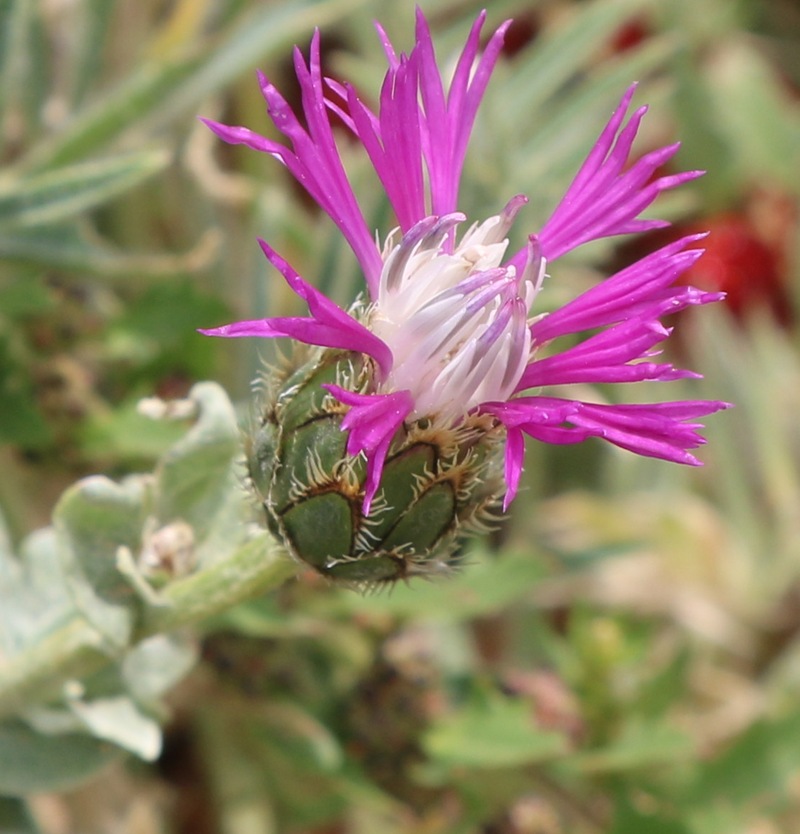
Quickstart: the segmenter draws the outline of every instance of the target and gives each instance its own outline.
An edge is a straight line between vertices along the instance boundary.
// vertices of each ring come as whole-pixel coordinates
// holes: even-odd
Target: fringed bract
[[[372,375],[371,363],[359,354],[330,350],[298,350],[294,367],[266,373],[263,382],[264,395],[258,422],[248,444],[248,469],[271,531],[279,537],[293,557],[329,578],[365,589],[418,575],[439,574],[451,570],[461,538],[491,524],[505,489],[502,473],[503,432],[488,415],[466,415],[458,425],[438,425],[429,419],[406,423],[394,439],[386,459],[379,490],[368,514],[363,511],[366,464],[363,454],[355,457],[346,453],[347,434],[340,429],[347,408],[320,386],[329,382],[357,392],[364,392]]]

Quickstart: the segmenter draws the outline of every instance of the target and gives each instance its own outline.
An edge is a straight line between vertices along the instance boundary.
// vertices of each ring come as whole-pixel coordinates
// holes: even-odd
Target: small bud
[[[196,563],[194,529],[183,520],[177,520],[146,535],[139,561],[140,570],[150,579],[159,579],[164,580],[180,578],[189,574],[194,568]]]

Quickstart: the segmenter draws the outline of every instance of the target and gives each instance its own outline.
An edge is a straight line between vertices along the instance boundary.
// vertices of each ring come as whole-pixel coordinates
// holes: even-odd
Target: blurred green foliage
[[[517,20],[479,118],[464,178],[463,210],[481,217],[521,191],[531,198],[516,229],[522,235],[546,218],[622,90],[639,79],[638,101],[652,104],[640,147],[681,138],[680,167],[708,169],[708,176],[663,204],[680,229],[736,225],[703,277],[730,292],[731,305],[680,318],[672,349],[706,381],[673,384],[669,395],[728,399],[738,407],[709,421],[705,470],[691,471],[599,447],[530,448],[524,490],[503,528],[464,554],[465,567],[455,578],[363,597],[301,577],[270,593],[229,608],[225,584],[248,573],[268,549],[242,487],[235,412],[219,388],[193,384],[209,377],[224,383],[246,419],[249,381],[272,346],[202,339],[194,328],[298,309],[257,252],[260,234],[326,293],[346,304],[361,281],[349,251],[271,159],[218,143],[194,118],[200,114],[267,130],[253,72],[258,66],[291,91],[290,46],[323,29],[326,69],[374,97],[383,73],[373,18],[405,49],[411,45],[412,7],[383,0],[119,0],[0,0],[0,569],[0,676],[47,635],[75,636],[58,680],[45,669],[0,725],[0,831],[349,834],[793,834],[800,829],[800,512],[800,361],[797,314],[800,283],[800,14],[792,0],[497,0],[489,21]],[[543,293],[544,309],[565,301],[633,253],[607,241],[561,263]],[[480,5],[470,0],[421,2],[431,20],[441,58],[457,48]],[[377,226],[388,214],[365,166],[343,141],[349,168]],[[178,421],[152,420],[135,403],[151,396],[189,399]],[[187,615],[198,586],[210,602]],[[100,470],[121,480],[91,478],[69,487],[78,477]]]

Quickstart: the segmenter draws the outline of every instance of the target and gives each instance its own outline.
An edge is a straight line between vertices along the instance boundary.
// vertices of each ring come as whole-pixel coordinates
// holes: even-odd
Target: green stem
[[[245,600],[275,589],[297,573],[297,567],[271,537],[265,536],[254,540],[241,547],[234,556],[166,587],[161,593],[168,604],[161,606],[147,606],[136,633],[137,641],[153,635],[170,631],[178,627],[198,622],[221,612]]]
[[[275,589],[295,574],[296,568],[272,540],[260,537],[242,546],[232,557],[164,587],[160,594],[164,604],[145,606],[130,645],[152,636],[199,622],[247,599]],[[121,653],[108,652],[107,641],[87,621],[75,619],[43,638],[33,646],[7,659],[0,658],[0,716],[9,714],[49,696],[66,680],[83,677],[117,659]]]

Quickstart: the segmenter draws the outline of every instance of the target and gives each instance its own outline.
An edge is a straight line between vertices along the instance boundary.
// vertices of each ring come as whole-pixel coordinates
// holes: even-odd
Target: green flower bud
[[[340,428],[348,408],[320,386],[330,382],[352,391],[363,393],[370,381],[373,366],[359,354],[332,350],[306,349],[286,369],[269,371],[262,380],[264,395],[257,425],[249,439],[247,454],[251,482],[265,511],[268,526],[295,558],[326,577],[360,587],[369,587],[415,576],[440,573],[451,568],[457,547],[464,535],[489,528],[505,487],[502,475],[502,439],[489,415],[466,416],[458,426],[441,426],[428,419],[405,423],[393,440],[382,472],[381,483],[368,515],[363,512],[366,463],[363,454],[353,457],[346,452],[347,434]]]

